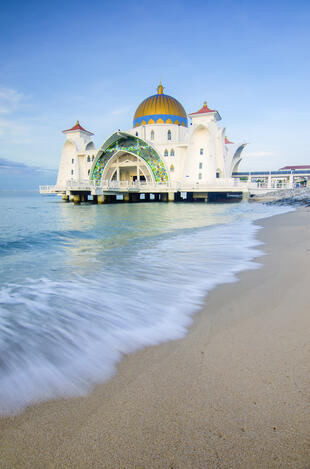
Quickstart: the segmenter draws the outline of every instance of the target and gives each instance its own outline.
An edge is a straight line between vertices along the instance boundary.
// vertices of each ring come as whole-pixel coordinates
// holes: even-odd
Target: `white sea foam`
[[[177,231],[130,243],[119,250],[113,265],[104,265],[86,277],[74,277],[69,280],[58,281],[50,278],[28,279],[15,285],[11,284],[2,287],[0,293],[0,411],[2,415],[20,411],[27,405],[40,401],[62,396],[75,396],[87,393],[94,385],[107,379],[114,373],[116,364],[123,355],[145,346],[184,337],[193,315],[199,309],[206,294],[217,285],[238,280],[236,274],[242,270],[256,268],[260,265],[252,260],[260,254],[259,245],[255,235],[260,228],[250,220],[237,217],[233,223]],[[285,211],[284,208],[269,208],[249,217],[253,219]]]

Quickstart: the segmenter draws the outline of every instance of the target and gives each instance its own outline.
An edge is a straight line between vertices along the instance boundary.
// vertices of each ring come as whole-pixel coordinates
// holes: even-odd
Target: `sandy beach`
[[[92,394],[85,398],[65,399],[39,404],[16,416],[0,419],[0,469],[29,468],[33,469],[68,468],[146,469],[153,468],[173,469],[258,468],[271,469],[276,468],[309,469],[310,462],[310,209],[305,207],[291,213],[270,218],[257,222],[263,227],[258,236],[265,244],[262,248],[266,255],[256,259],[263,267],[241,273],[239,282],[220,286],[210,293],[201,312],[197,314],[186,338],[142,350],[123,359],[114,378],[94,390]]]

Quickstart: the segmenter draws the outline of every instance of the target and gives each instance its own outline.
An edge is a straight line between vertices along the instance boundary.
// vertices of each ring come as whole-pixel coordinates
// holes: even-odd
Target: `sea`
[[[66,203],[56,196],[42,196],[35,192],[2,192],[0,196],[0,416],[21,412],[28,405],[54,398],[85,395],[97,384],[109,379],[116,371],[116,366],[124,354],[131,353],[143,347],[181,338],[185,336],[196,312],[200,309],[207,294],[219,284],[238,281],[238,273],[244,270],[259,268],[259,257],[265,247],[256,239],[260,226],[255,221],[293,210],[288,207],[245,202],[219,203],[163,203],[159,202],[101,205]]]

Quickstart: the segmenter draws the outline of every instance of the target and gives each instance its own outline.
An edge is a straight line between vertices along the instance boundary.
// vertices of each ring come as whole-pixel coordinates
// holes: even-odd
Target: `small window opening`
[[[170,168],[170,172],[174,172],[174,165],[171,165]]]
[[[153,130],[151,132],[151,140],[155,140],[154,139],[155,134]]]
[[[202,173],[199,173],[198,175],[198,179],[201,180],[202,178]]]
[[[203,164],[201,161],[199,164],[199,169],[202,169],[203,165]]]
[[[168,139],[169,140],[171,140],[171,132],[172,131],[168,130],[168,135],[167,133]]]
[[[168,157],[168,152],[167,148],[164,152],[164,156],[167,157]]]
[[[74,164],[74,158],[72,158],[72,164]]]
[[[135,135],[138,136],[138,132],[137,131]]]
[[[200,148],[200,155],[203,155],[204,151],[203,148]]]
[[[87,158],[87,162],[90,162],[91,160],[90,156],[88,154]]]
[[[74,170],[71,170],[71,175],[75,174],[74,173]]]
[[[170,156],[174,156],[175,155],[174,150],[175,149],[171,149],[170,154]]]

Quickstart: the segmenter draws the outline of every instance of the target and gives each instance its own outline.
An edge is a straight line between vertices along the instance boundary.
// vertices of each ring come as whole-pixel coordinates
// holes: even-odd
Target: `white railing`
[[[40,193],[64,193],[67,191],[90,191],[93,193],[99,190],[125,192],[129,191],[152,192],[169,191],[192,192],[203,192],[221,190],[238,190],[243,191],[250,187],[254,187],[254,183],[241,182],[236,178],[219,178],[209,183],[183,183],[179,182],[169,183],[155,183],[147,181],[111,181],[107,180],[101,181],[98,185],[94,182],[89,180],[75,181],[69,181],[63,186],[39,186]]]
[[[72,189],[79,190],[91,190],[95,188],[96,187],[94,183],[95,182],[93,182],[89,180],[83,180],[79,181],[67,181],[66,185],[66,189],[68,190]]]
[[[243,190],[247,188],[247,183],[240,182],[234,178],[216,178],[213,182],[207,183],[177,183],[177,190],[182,191],[201,191],[201,192],[210,190],[223,189],[238,189]]]
[[[62,192],[63,190],[58,188],[54,185],[46,185],[44,186],[39,186],[39,189],[40,193],[53,193]]]
[[[141,190],[145,190],[149,191],[153,189],[157,191],[161,189],[166,190],[164,189],[172,188],[171,184],[165,183],[160,183],[154,184],[150,182],[146,181],[111,181],[103,180],[101,185],[96,187],[100,187],[104,190],[116,190],[120,191]]]

